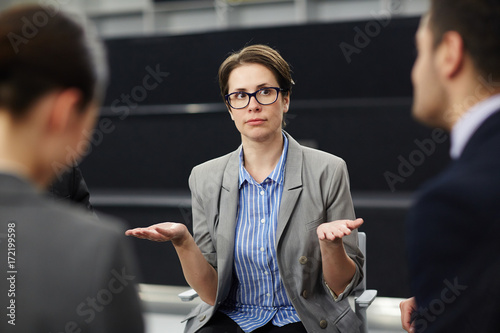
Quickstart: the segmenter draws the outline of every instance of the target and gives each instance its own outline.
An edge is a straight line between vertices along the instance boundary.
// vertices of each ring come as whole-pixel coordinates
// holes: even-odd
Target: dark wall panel
[[[102,135],[101,143],[92,146],[92,151],[82,164],[90,188],[123,189],[187,189],[187,182],[190,171],[195,165],[230,152],[240,145],[240,137],[226,111],[221,113],[136,116],[121,120],[117,117],[111,117],[113,131]],[[403,173],[402,181],[395,182],[391,187],[396,191],[411,191],[441,168],[448,160],[448,143],[434,143],[435,148],[433,154],[414,153],[423,150],[415,143],[432,140],[432,131],[417,124],[410,118],[410,106],[361,107],[294,109],[292,105],[286,130],[297,140],[314,143],[317,148],[340,156],[347,162],[353,191],[392,191],[384,174],[388,172],[399,176],[401,160],[416,162],[412,172]]]
[[[418,19],[395,19],[377,35],[371,38],[364,48],[358,48],[359,52],[351,55],[349,64],[340,46],[343,42],[355,47],[356,27],[364,31],[367,21],[329,24],[302,25],[273,28],[224,31],[181,36],[116,39],[107,41],[111,70],[111,83],[106,100],[105,105],[109,105],[123,94],[129,93],[135,85],[142,85],[143,77],[148,74],[147,67],[158,68],[170,74],[158,88],[148,93],[142,104],[170,104],[215,102],[220,101],[217,79],[218,67],[231,50],[238,50],[248,44],[262,43],[277,48],[283,56],[292,66],[296,83],[293,95],[295,99],[316,99],[411,96],[410,73],[415,54],[414,35],[418,25]]]

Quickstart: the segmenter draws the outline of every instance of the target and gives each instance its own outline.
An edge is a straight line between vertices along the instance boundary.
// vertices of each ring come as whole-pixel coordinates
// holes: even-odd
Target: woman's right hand
[[[147,239],[153,241],[160,242],[171,241],[175,245],[181,245],[186,238],[190,235],[188,229],[184,224],[180,223],[165,222],[152,225],[148,227],[142,228],[129,229],[124,233],[128,236],[132,236],[143,239]]]
[[[200,297],[204,302],[213,306],[216,300],[218,279],[217,271],[207,261],[184,224],[180,223],[165,222],[152,225],[148,227],[131,229],[125,232],[126,235],[158,242],[171,241],[179,257],[184,274],[186,280],[191,287],[197,291]]]

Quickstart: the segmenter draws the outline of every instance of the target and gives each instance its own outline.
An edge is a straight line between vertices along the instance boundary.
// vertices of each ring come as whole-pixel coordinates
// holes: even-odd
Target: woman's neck
[[[45,175],[40,172],[39,168],[35,168],[34,156],[36,156],[36,146],[34,142],[29,140],[29,133],[21,126],[14,126],[10,118],[4,113],[0,111],[0,171],[3,172],[17,175],[23,178],[28,179],[41,189],[47,181]]]
[[[250,140],[243,141],[243,153],[245,169],[256,181],[260,183],[266,179],[269,174],[273,171],[279,161],[282,154],[284,142],[283,136],[280,130],[279,135],[274,136],[273,139],[262,142],[248,141]]]

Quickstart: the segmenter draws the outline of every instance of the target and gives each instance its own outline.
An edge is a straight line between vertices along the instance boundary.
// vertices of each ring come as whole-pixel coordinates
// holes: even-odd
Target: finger
[[[126,231],[126,235],[128,233],[138,233],[151,230],[154,230],[150,228],[152,227],[145,227],[147,228],[141,227],[138,228],[130,229]]]
[[[126,235],[127,236],[131,236],[141,238],[143,238],[143,233],[140,231],[132,231],[128,232],[127,230]]]
[[[319,239],[321,240],[324,241],[333,241],[338,238],[337,237],[334,232],[335,231],[326,231],[322,233],[322,235],[323,237]]]
[[[345,235],[343,231],[338,229],[331,232],[331,234],[333,236],[329,237],[330,242],[331,241],[335,241],[342,240],[342,239]]]
[[[349,220],[346,224],[347,227],[352,230],[359,228],[364,222],[365,221],[361,218],[357,218],[356,220]]]
[[[132,236],[136,234],[141,228],[133,228],[135,229],[130,229],[126,230],[125,235],[130,236]]]
[[[154,228],[155,232],[158,233],[158,234],[168,238],[173,237],[175,234],[175,229],[172,227],[161,227],[159,226]]]
[[[411,314],[413,310],[411,303],[407,300],[400,302],[401,320],[402,326],[405,331],[410,332],[414,332],[414,328],[411,321]]]
[[[151,237],[148,237],[142,234],[130,234],[132,235],[128,235],[139,239],[148,239]]]
[[[350,235],[351,233],[351,229],[350,229],[346,226],[342,226],[338,229],[343,233],[342,237],[346,235]]]
[[[332,231],[325,233],[326,239],[330,241],[331,241],[335,240],[336,236],[334,232]]]
[[[415,332],[415,328],[412,324],[408,323],[407,325],[403,325],[403,328],[406,332],[413,333]]]
[[[335,238],[342,238],[344,236],[344,232],[342,230],[338,229],[337,229],[332,232],[335,236]]]
[[[404,321],[406,322],[402,322],[402,327],[405,331],[410,332],[412,327],[411,328],[411,323]]]
[[[137,232],[137,236],[138,238],[147,239],[153,241],[163,241],[164,239],[164,237],[155,230],[151,230],[148,228],[149,229],[144,229]]]
[[[317,230],[318,239],[320,240],[324,240],[326,239],[326,235],[325,232],[323,232],[319,227]]]

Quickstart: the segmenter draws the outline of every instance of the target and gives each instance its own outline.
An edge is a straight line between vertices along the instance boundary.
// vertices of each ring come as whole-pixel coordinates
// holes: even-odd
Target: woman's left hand
[[[320,241],[340,242],[343,237],[350,234],[352,230],[359,228],[363,223],[363,219],[359,218],[355,220],[339,220],[331,222],[324,223],[320,225],[317,229],[317,234]]]

